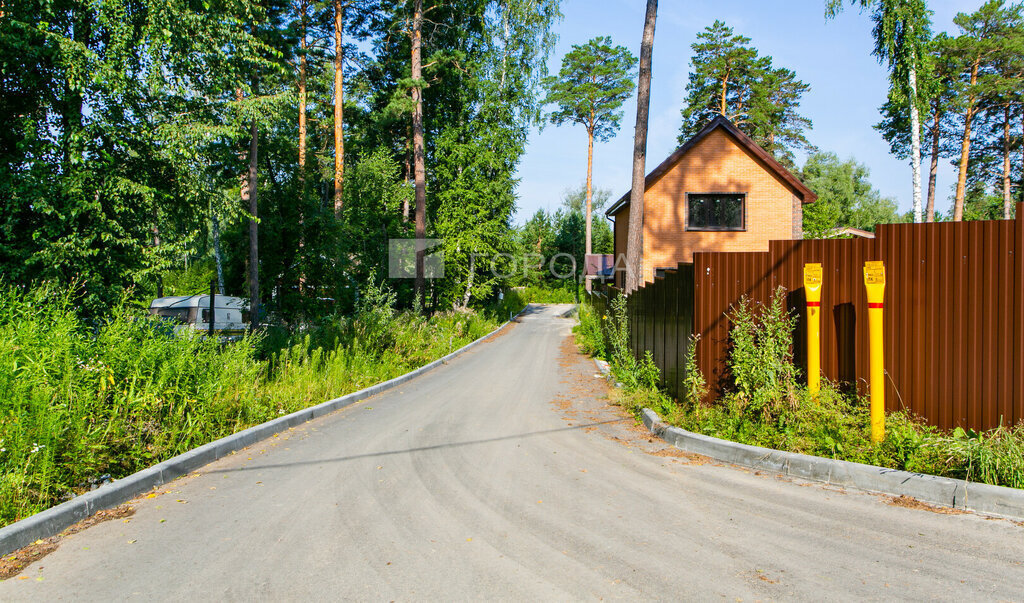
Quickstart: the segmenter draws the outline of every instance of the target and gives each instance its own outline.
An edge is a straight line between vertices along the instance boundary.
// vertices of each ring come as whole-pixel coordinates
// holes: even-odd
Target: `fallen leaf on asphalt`
[[[176,502],[184,504],[187,504],[188,501],[183,499],[177,499]]]
[[[132,540],[128,540],[128,542],[129,544],[133,544],[137,542],[138,541],[134,539]]]
[[[148,499],[156,498],[158,495],[158,493],[151,493],[146,496],[147,500]]]
[[[159,523],[162,523],[166,522],[166,519],[161,519],[160,518]]]

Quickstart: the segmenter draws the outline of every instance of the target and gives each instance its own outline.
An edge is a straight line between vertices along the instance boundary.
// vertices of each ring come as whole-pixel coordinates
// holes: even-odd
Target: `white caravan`
[[[208,333],[210,325],[210,295],[200,295],[161,297],[152,301],[149,307],[149,313],[168,320],[174,323],[174,331],[178,332],[187,329]],[[223,341],[239,340],[248,326],[248,306],[241,298],[229,296],[214,295],[214,329]]]

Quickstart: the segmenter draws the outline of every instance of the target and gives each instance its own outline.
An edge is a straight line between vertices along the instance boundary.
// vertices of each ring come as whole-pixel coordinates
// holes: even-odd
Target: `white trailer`
[[[207,293],[188,296],[174,296],[158,298],[152,301],[149,307],[149,313],[174,323],[174,331],[179,332],[187,329],[208,333],[210,329],[210,297]],[[239,340],[249,325],[248,306],[242,298],[220,295],[214,295],[213,329],[223,340],[230,341]]]

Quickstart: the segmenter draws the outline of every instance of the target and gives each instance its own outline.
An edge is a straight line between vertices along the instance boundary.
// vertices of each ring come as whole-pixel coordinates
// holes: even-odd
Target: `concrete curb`
[[[558,318],[568,318],[572,317],[576,315],[578,311],[578,307],[575,303],[571,308],[557,315]]]
[[[933,504],[1017,519],[1024,519],[1024,490],[969,482],[963,480],[910,472],[741,444],[690,432],[667,425],[653,410],[645,408],[642,412],[642,421],[649,431],[677,448],[734,464],[794,477],[876,493],[898,496],[905,495]]]
[[[641,418],[646,428],[653,434],[679,449],[733,464],[794,477],[876,493],[896,496],[905,495],[933,504],[1015,519],[1024,519],[1024,490],[969,482],[963,480],[910,472],[747,445],[690,432],[668,425],[651,409],[643,408]],[[595,363],[603,375],[610,376],[609,364],[596,358]]]
[[[123,478],[104,485],[90,492],[4,527],[0,529],[0,557],[28,545],[37,540],[54,536],[75,523],[101,510],[113,507],[232,453],[294,426],[327,414],[403,384],[444,364],[490,338],[513,321],[509,319],[491,332],[439,359],[398,377],[281,417],[211,442]],[[526,311],[525,307],[513,319]]]

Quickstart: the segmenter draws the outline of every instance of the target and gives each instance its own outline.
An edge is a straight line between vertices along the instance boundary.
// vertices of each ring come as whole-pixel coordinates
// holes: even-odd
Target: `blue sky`
[[[902,211],[911,208],[912,185],[909,163],[895,158],[873,125],[879,121],[878,107],[884,102],[888,86],[886,69],[870,54],[873,46],[870,17],[851,7],[828,23],[824,18],[824,0],[660,0],[654,46],[647,166],[648,172],[675,149],[692,45],[698,33],[718,18],[751,41],[751,45],[774,59],[775,65],[791,69],[811,87],[801,102],[801,112],[814,122],[807,139],[822,150],[834,152],[843,158],[853,157],[870,167],[872,184],[886,196],[896,199]],[[534,127],[518,173],[520,179],[517,223],[522,223],[539,208],[557,209],[565,190],[581,185],[586,175],[586,134],[582,126],[548,126],[541,131]],[[564,19],[555,27],[561,39],[549,62],[550,72],[556,73],[568,48],[603,34],[638,55],[646,3],[641,0],[563,0]],[[613,201],[630,188],[633,128],[636,116],[635,98],[623,106],[624,116],[619,134],[608,142],[595,145],[594,186],[611,190]],[[956,32],[952,20],[957,12],[974,12],[982,0],[932,0],[933,30]],[[936,209],[947,210],[954,174],[947,160],[940,161],[936,200]],[[797,163],[802,165],[805,157],[798,154]]]

